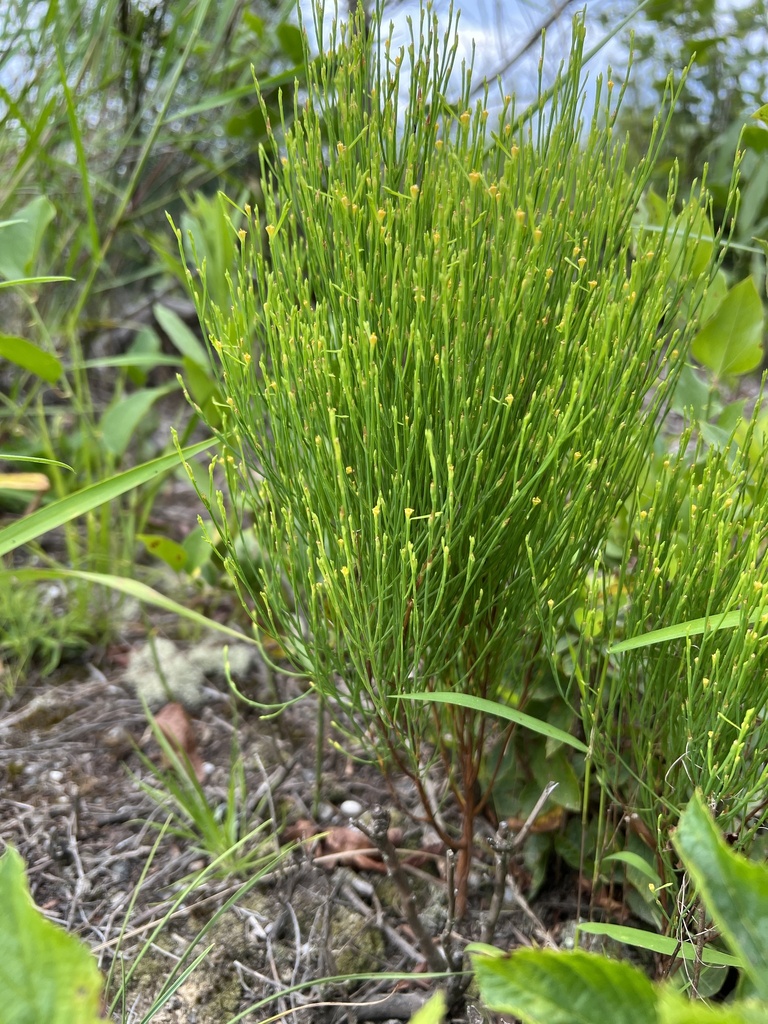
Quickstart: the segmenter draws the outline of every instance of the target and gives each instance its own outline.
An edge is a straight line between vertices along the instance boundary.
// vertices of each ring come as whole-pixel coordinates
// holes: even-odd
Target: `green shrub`
[[[754,418],[743,431],[743,443],[705,449],[701,442],[687,450],[690,434],[684,434],[677,456],[658,457],[635,507],[618,571],[597,564],[589,584],[581,637],[575,652],[571,699],[578,704],[601,785],[642,820],[655,852],[663,858],[669,831],[698,786],[717,809],[718,823],[741,846],[751,841],[764,815],[765,771],[759,751],[766,747],[765,696],[766,649],[762,628],[766,620],[765,549],[768,481],[765,458],[753,460]]]
[[[460,894],[465,895],[475,813],[490,799],[496,766],[483,764],[495,721],[472,707],[401,699],[444,690],[525,708],[545,675],[540,618],[544,611],[567,619],[614,517],[639,483],[670,392],[681,370],[711,271],[708,257],[694,274],[702,233],[710,234],[705,194],[692,196],[675,221],[672,180],[662,230],[645,231],[632,224],[665,127],[658,122],[650,152],[632,169],[612,128],[621,96],[611,80],[598,79],[593,112],[586,116],[581,64],[584,26],[576,20],[570,59],[553,88],[522,114],[508,96],[492,115],[489,96],[470,109],[468,71],[458,100],[447,100],[456,47],[453,22],[440,43],[437,25],[425,11],[409,48],[395,54],[378,21],[369,41],[360,25],[333,25],[329,53],[308,68],[309,94],[263,159],[267,231],[254,220],[242,233],[242,265],[228,309],[202,299],[199,311],[221,364],[222,424],[213,424],[224,447],[229,496],[244,536],[255,539],[261,562],[253,574],[223,510],[208,506],[226,540],[229,570],[247,598],[259,629],[277,636],[289,659],[332,707],[336,734],[364,755],[394,764],[412,778],[444,839],[459,852]],[[442,829],[423,781],[441,760],[464,820],[459,834]]]

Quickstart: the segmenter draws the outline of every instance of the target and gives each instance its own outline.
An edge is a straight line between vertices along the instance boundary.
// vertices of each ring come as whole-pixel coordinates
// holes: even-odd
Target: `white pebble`
[[[344,816],[349,817],[357,817],[361,814],[363,809],[361,804],[355,800],[349,799],[342,802],[339,809]]]
[[[318,822],[321,823],[330,821],[334,816],[335,813],[333,807],[327,803],[323,802],[318,805],[316,816]]]
[[[57,770],[51,770],[49,773],[49,778],[55,783],[59,783],[63,781],[64,775],[63,771]]]

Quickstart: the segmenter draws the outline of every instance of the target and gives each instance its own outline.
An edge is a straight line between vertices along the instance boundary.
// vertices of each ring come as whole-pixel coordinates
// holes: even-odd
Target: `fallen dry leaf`
[[[386,867],[381,861],[379,852],[363,854],[359,852],[363,850],[370,851],[372,846],[371,842],[362,832],[353,828],[340,826],[332,828],[323,836],[321,845],[323,854],[337,855],[336,863],[356,868],[358,870],[370,870],[386,874]]]
[[[282,839],[283,842],[301,842],[306,841],[319,833],[320,829],[311,819],[299,818],[294,824],[286,826],[283,832]]]
[[[306,841],[317,835],[318,839],[315,849],[315,856],[323,866],[330,870],[339,864],[359,870],[374,871],[378,873],[386,873],[387,869],[381,860],[381,856],[364,833],[353,827],[338,826],[322,831],[316,823],[310,819],[301,818],[285,828],[282,837],[282,842]],[[403,836],[402,829],[394,827],[388,831],[389,840],[397,847],[402,840]],[[409,863],[412,857],[408,854],[403,861]],[[414,851],[414,856],[419,857],[418,851]]]
[[[199,783],[203,780],[205,773],[202,760],[198,752],[194,727],[193,723],[184,707],[179,702],[173,702],[165,705],[154,718],[155,723],[171,746],[179,753],[186,756]]]

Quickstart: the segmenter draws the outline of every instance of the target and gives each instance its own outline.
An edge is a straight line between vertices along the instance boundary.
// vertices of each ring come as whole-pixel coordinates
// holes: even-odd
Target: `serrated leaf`
[[[104,1019],[99,1014],[102,980],[95,960],[83,943],[46,919],[33,903],[27,885],[22,858],[10,847],[0,859],[0,905],[2,912],[0,935],[0,1024],[96,1024]]]
[[[696,359],[712,371],[717,378],[747,373],[759,365],[763,356],[762,343],[764,317],[762,304],[753,279],[749,276],[730,289],[715,314],[697,334],[692,344],[692,352]]]
[[[0,334],[0,357],[34,374],[49,383],[55,383],[62,375],[62,365],[59,359],[52,354],[41,349],[33,343],[23,338],[14,335]]]
[[[768,868],[752,862],[731,850],[720,836],[698,792],[685,809],[673,838],[673,842],[710,914],[731,948],[742,960],[759,996],[768,1003]]]
[[[657,994],[648,978],[639,970],[624,963],[580,951],[562,952],[543,950],[520,949],[503,959],[474,954],[472,960],[482,1000],[494,1012],[517,1015],[527,1024],[594,1024],[608,1020],[613,1024],[653,1024],[657,1019]]]

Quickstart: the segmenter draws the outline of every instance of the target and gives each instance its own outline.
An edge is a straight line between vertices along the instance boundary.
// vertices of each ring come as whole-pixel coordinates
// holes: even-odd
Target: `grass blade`
[[[179,453],[174,451],[78,491],[43,508],[0,530],[0,556],[5,554],[129,491],[180,465]],[[214,442],[209,439],[182,450],[182,457],[189,458],[211,447]]]
[[[84,570],[52,569],[30,569],[8,570],[0,574],[0,578],[19,580],[73,579],[98,585],[102,585],[145,603],[180,616],[197,625],[213,629],[240,641],[257,644],[255,639],[230,627],[215,621],[175,601],[149,586],[135,579],[85,571]]]
[[[483,714],[493,715],[515,723],[555,741],[568,745],[583,753],[588,753],[588,748],[582,741],[570,734],[548,723],[503,704],[468,694],[453,692],[438,692],[419,693],[413,692],[400,695],[395,699],[405,699],[431,701],[465,707]]]

